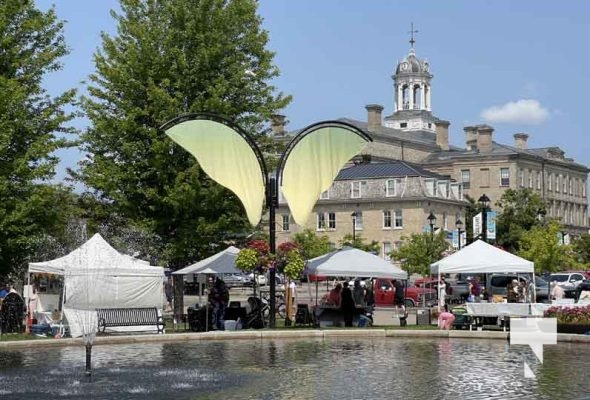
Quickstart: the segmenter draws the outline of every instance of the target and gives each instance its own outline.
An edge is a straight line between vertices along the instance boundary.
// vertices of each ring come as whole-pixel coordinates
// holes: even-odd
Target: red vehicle
[[[435,289],[412,286],[408,286],[406,281],[404,281],[404,297],[406,307],[425,306],[434,306],[437,302],[437,295]],[[379,278],[374,280],[373,288],[375,299],[375,304],[378,306],[392,306],[394,303],[394,296],[395,292],[392,279]]]

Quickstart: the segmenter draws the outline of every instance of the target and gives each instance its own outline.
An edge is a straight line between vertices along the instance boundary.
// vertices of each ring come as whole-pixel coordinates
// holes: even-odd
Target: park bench
[[[146,307],[144,308],[102,308],[96,309],[98,321],[98,332],[105,334],[107,328],[119,327],[150,326],[155,326],[158,333],[164,333],[164,320],[156,307]]]

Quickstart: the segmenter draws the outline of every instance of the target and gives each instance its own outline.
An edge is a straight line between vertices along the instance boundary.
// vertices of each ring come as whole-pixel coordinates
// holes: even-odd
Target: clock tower
[[[410,41],[411,47],[408,55],[396,65],[395,73],[391,76],[394,82],[394,111],[392,115],[385,117],[384,122],[385,126],[405,131],[422,131],[435,132],[435,124],[438,119],[431,114],[431,80],[433,76],[430,72],[430,67],[427,59],[417,59],[413,46],[414,42],[413,35],[414,31],[412,27],[412,38]]]

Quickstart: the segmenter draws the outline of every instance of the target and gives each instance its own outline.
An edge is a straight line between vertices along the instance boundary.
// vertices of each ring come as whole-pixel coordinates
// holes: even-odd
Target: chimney
[[[376,132],[380,131],[382,119],[381,114],[383,110],[383,106],[376,104],[370,104],[365,107],[368,113],[368,120],[367,118],[368,123],[367,127],[368,131],[372,132]]]
[[[436,123],[436,143],[440,148],[441,150],[445,151],[449,151],[448,128],[451,122],[443,120],[438,120]]]
[[[477,136],[476,127],[472,126],[467,126],[462,129],[465,131],[466,145],[467,150],[476,150],[477,148]]]
[[[477,147],[480,153],[487,153],[491,152],[492,148],[492,134],[494,130],[491,126],[485,125],[477,125]]]
[[[516,133],[513,135],[514,139],[514,147],[515,147],[521,150],[526,150],[527,148],[527,140],[529,136],[528,134],[524,133]]]
[[[286,132],[285,127],[285,118],[287,118],[283,115],[277,114],[273,114],[271,117],[271,130],[274,136],[284,136]]]

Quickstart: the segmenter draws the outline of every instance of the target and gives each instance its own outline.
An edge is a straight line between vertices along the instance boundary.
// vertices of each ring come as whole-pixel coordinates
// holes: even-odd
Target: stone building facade
[[[457,217],[461,216],[465,194],[477,200],[484,193],[490,198],[492,208],[497,209],[496,203],[507,189],[531,188],[547,203],[546,216],[560,220],[568,234],[575,236],[589,231],[587,180],[590,169],[565,156],[565,152],[558,147],[540,148],[527,148],[528,133],[514,133],[514,142],[510,144],[497,143],[493,137],[494,128],[485,124],[464,127],[465,143],[459,147],[449,143],[449,122],[432,115],[430,64],[424,59],[418,59],[413,48],[397,65],[392,76],[394,106],[392,115],[383,117],[383,105],[367,104],[367,120],[361,121],[345,118],[340,119],[366,132],[374,140],[363,149],[363,159],[371,159],[371,165],[400,163],[421,172],[415,175],[404,169],[405,174],[387,176],[377,173],[363,178],[364,196],[353,198],[350,192],[354,181],[347,178],[357,166],[343,169],[327,194],[316,203],[314,213],[332,214],[336,226],[321,228],[315,220],[308,223],[307,227],[326,233],[335,244],[346,234],[352,232],[351,214],[356,211],[362,212],[362,236],[369,241],[374,240],[382,243],[382,250],[396,247],[403,235],[422,231],[430,210],[436,214],[438,226],[446,218],[443,229],[452,230]],[[443,197],[428,194],[425,184],[429,179],[458,188],[459,196]],[[383,229],[383,212],[400,210],[403,215],[403,229]],[[288,210],[282,205],[277,220],[287,222],[289,230],[278,229],[278,242],[285,241],[291,233],[302,229],[289,223]],[[403,179],[407,189],[402,197],[387,196],[386,182],[392,179]],[[273,121],[273,131],[277,140],[285,141],[298,131],[288,133],[284,126],[284,116]]]

